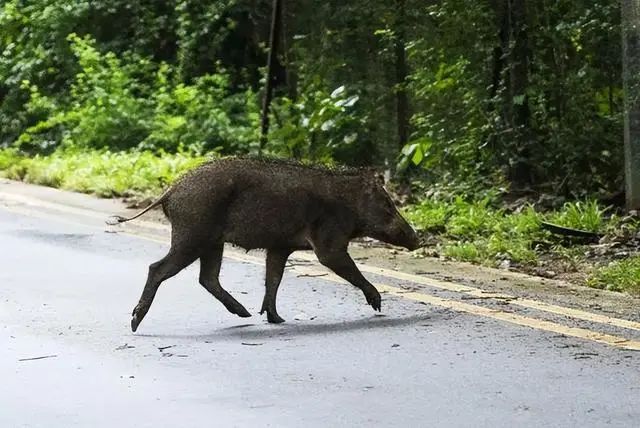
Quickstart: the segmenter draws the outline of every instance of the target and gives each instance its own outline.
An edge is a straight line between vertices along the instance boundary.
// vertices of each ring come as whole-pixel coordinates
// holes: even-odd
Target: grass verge
[[[443,200],[427,200],[405,209],[405,215],[413,224],[426,233],[434,235],[438,238],[440,251],[446,256],[456,259],[483,264],[492,265],[505,261],[521,264],[535,264],[538,260],[539,250],[559,245],[557,241],[540,226],[544,220],[567,227],[602,233],[616,229],[620,219],[617,215],[608,215],[608,211],[593,201],[567,203],[558,211],[543,213],[536,211],[532,205],[526,205],[514,212],[492,206],[492,201],[488,199],[475,202],[470,202],[457,198],[449,201]]]
[[[588,279],[587,284],[593,287],[615,291],[623,291],[635,294],[640,294],[640,256],[635,256],[625,260],[615,261],[605,266],[596,269],[592,276]]]
[[[146,151],[112,152],[106,151],[60,151],[48,156],[27,157],[20,155],[18,151],[11,149],[0,150],[0,176],[11,179],[53,187],[93,194],[103,197],[132,196],[148,197],[158,194],[184,172],[205,161],[205,157],[181,153],[157,155]]]

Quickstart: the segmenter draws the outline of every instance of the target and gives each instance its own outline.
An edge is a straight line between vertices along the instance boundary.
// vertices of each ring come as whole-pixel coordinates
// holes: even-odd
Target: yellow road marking
[[[608,325],[640,331],[640,323],[585,311],[546,303],[530,299],[522,298],[507,294],[497,293],[492,297],[508,300],[510,304],[530,309],[538,310],[555,314]],[[479,288],[428,278],[406,273],[378,267],[361,264],[357,264],[361,271],[403,280],[449,291],[461,293],[476,297],[489,297],[493,295]],[[309,261],[315,261],[314,257],[308,254],[301,254],[297,257]]]
[[[532,318],[475,305],[408,290],[385,284],[376,283],[375,286],[381,291],[399,297],[461,312],[503,321],[518,325],[584,339],[623,349],[640,350],[640,341],[631,340],[582,328],[566,326],[549,321]],[[455,292],[480,297],[488,297],[510,299],[510,304],[588,321],[630,329],[640,330],[640,323],[549,304],[529,299],[523,299],[503,294],[487,293],[478,288],[427,278],[392,270],[361,264],[357,265],[363,271]],[[288,266],[289,270],[302,274],[322,275],[322,279],[344,284],[342,279],[332,273],[309,266]],[[35,202],[30,204],[83,215],[98,218],[94,211],[68,207],[53,203],[38,204],[42,201],[18,197],[19,202],[26,200]],[[260,265],[264,265],[264,261],[257,257],[231,250],[226,250],[226,257],[236,260]],[[168,240],[156,238],[142,233],[127,230],[119,233],[168,245]],[[315,256],[298,252],[292,260],[315,261]],[[147,222],[143,226],[153,225],[152,229],[168,231],[168,227]],[[12,211],[23,211],[16,207],[4,207]],[[0,192],[1,197],[7,195]]]
[[[614,347],[622,349],[640,351],[640,341],[632,340],[616,336],[593,331],[586,329],[566,326],[548,321],[531,318],[519,315],[461,302],[415,292],[406,292],[395,287],[391,287],[380,284],[375,284],[379,289],[386,291],[390,294],[417,301],[457,311],[494,319],[518,325],[588,340],[608,345]]]

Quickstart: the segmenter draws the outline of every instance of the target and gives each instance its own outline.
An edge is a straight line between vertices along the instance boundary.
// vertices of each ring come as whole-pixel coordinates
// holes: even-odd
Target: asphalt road
[[[225,258],[221,278],[223,286],[255,315],[245,320],[230,314],[197,283],[197,264],[165,283],[136,335],[129,330],[130,314],[143,288],[148,264],[165,255],[166,245],[89,226],[66,219],[29,216],[0,209],[0,427],[301,427],[498,427],[565,427],[640,426],[640,354],[600,344],[383,294],[383,315],[376,315],[356,288],[319,277],[286,273],[279,296],[279,311],[288,323],[270,326],[258,313],[263,293],[263,266]]]

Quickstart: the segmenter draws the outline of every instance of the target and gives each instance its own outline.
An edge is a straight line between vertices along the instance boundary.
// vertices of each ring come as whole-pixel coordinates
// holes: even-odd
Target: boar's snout
[[[420,239],[417,236],[414,231],[415,238],[412,238],[405,246],[409,251],[413,251],[418,249],[424,246]]]
[[[405,244],[402,245],[410,251],[413,251],[418,249],[423,246],[421,241],[416,233],[412,228],[410,234],[407,238]]]
[[[365,225],[364,230],[366,235],[384,242],[394,245],[404,247],[411,251],[415,250],[421,247],[421,242],[416,232],[406,220],[405,220],[397,209],[393,201],[384,188],[382,182],[378,182],[373,184],[369,183],[365,185],[364,200],[361,210]]]
[[[407,221],[399,215],[396,216],[390,228],[389,239],[389,243],[406,248],[410,251],[413,251],[421,247],[421,242],[417,234]]]

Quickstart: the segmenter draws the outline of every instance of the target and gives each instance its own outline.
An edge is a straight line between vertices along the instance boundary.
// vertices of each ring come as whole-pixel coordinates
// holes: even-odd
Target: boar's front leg
[[[348,254],[346,245],[342,248],[335,248],[327,247],[314,243],[314,250],[320,262],[341,277],[355,286],[362,290],[368,303],[374,310],[381,311],[381,296],[377,290],[361,273],[352,259]]]
[[[197,248],[178,245],[173,242],[169,252],[163,259],[150,265],[147,280],[144,289],[137,305],[132,312],[131,329],[135,332],[150,308],[159,287],[162,282],[172,277],[197,259]]]
[[[266,264],[265,287],[265,293],[260,314],[267,312],[267,318],[269,323],[281,323],[285,321],[278,314],[276,308],[276,299],[277,293],[283,274],[287,260],[291,252],[290,250],[282,250],[270,249],[267,251]]]
[[[222,261],[223,249],[223,242],[216,244],[213,249],[200,257],[200,271],[199,282],[205,289],[222,303],[229,312],[244,318],[252,316],[244,306],[229,294],[221,285],[219,281],[219,275]]]

